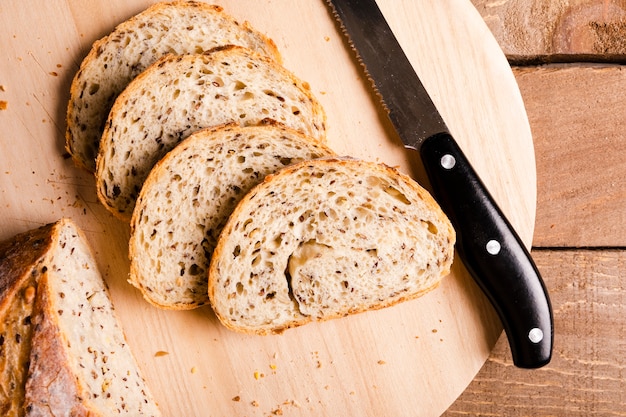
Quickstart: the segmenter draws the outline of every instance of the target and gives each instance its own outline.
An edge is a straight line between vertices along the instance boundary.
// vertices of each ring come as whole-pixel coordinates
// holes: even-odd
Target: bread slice
[[[31,350],[32,330],[32,316],[39,270],[32,266],[40,264],[52,245],[51,226],[47,226],[27,233],[21,234],[12,239],[0,243],[0,416],[24,416],[23,404],[25,384]]]
[[[281,58],[273,41],[252,28],[247,22],[240,23],[223,11],[222,7],[193,1],[175,1],[167,3],[158,3],[116,27],[112,33],[94,43],[89,53],[83,61],[71,85],[67,116],[66,147],[76,164],[93,172],[100,140],[105,122],[116,97],[120,94],[130,81],[158,59],[168,54],[180,54],[199,53],[228,44],[240,45],[268,55],[280,62]]]
[[[271,334],[315,320],[324,320],[384,307],[419,296],[434,288],[449,271],[452,262],[455,233],[449,221],[430,195],[410,178],[387,166],[358,160],[329,158],[299,163],[268,177],[240,202],[221,234],[211,262],[209,276],[209,295],[216,315],[227,328],[246,333]]]
[[[310,87],[274,61],[245,48],[232,46],[219,49],[208,54],[166,57],[149,68],[134,80],[118,98],[112,109],[104,131],[97,163],[97,187],[100,200],[113,213],[121,219],[129,220],[142,184],[155,163],[177,144],[192,133],[203,128],[234,122],[243,125],[254,125],[266,118],[271,118],[321,141],[325,140],[325,115],[321,106],[311,93]]]
[[[5,342],[11,341],[13,353],[3,358],[2,385],[7,384],[8,368],[17,377],[11,382],[10,403],[4,396],[0,405],[3,415],[32,416],[82,415],[105,416],[121,415],[144,416],[160,416],[159,411],[141,375],[116,318],[107,289],[82,233],[69,219],[58,222],[16,237],[2,247],[2,283],[12,283],[2,288],[2,337]],[[24,313],[13,309],[20,303],[28,307]],[[16,347],[28,339],[28,348],[22,347],[18,356]]]
[[[130,254],[131,264],[130,283],[141,290],[145,299],[156,306],[169,309],[191,309],[208,303],[207,280],[209,262],[220,232],[239,200],[254,186],[261,182],[265,176],[293,163],[333,155],[329,148],[294,130],[275,123],[269,122],[261,126],[241,127],[235,124],[196,132],[179,145],[158,163],[151,172],[142,189],[131,221]]]

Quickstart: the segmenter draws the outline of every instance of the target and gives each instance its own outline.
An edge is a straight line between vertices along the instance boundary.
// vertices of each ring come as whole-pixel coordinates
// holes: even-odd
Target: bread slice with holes
[[[455,234],[450,222],[430,195],[410,178],[385,165],[351,159],[325,158],[296,164],[269,176],[240,202],[220,235],[210,266],[209,277],[209,296],[216,315],[227,328],[246,333],[272,334],[313,321],[325,320],[388,306],[417,297],[435,288],[450,269],[453,257]]]
[[[140,372],[116,317],[107,289],[82,232],[69,220],[62,221],[22,234],[0,245],[0,295],[2,299],[0,306],[0,336],[2,340],[0,407],[3,415],[30,416],[83,415],[106,416],[120,415],[141,416],[159,416],[160,413]]]
[[[190,134],[200,129],[235,122],[243,126],[257,124],[265,118],[270,118],[320,141],[325,141],[325,114],[321,106],[311,93],[309,85],[269,58],[245,48],[231,46],[202,55],[172,56],[162,59],[138,76],[116,100],[106,125],[97,162],[97,188],[100,201],[119,218],[129,220],[142,185],[154,164]]]
[[[157,307],[169,309],[191,309],[208,303],[207,278],[209,263],[219,235],[228,218],[241,198],[267,175],[293,163],[333,155],[332,150],[301,133],[272,121],[267,121],[264,125],[244,127],[234,124],[196,132],[180,144],[154,167],[142,189],[132,218],[129,254],[131,262],[130,283],[140,289],[145,299]]]
[[[281,58],[273,41],[254,29],[246,22],[240,23],[224,12],[223,7],[192,1],[160,2],[117,26],[113,32],[94,43],[89,53],[83,61],[71,85],[67,114],[66,147],[76,164],[91,171],[95,171],[95,161],[104,125],[114,100],[135,77],[158,59],[168,54],[182,54],[199,53],[230,44],[243,46],[267,55],[280,62]]]

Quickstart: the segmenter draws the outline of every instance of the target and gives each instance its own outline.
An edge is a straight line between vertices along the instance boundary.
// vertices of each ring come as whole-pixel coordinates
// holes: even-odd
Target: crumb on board
[[[258,401],[254,400],[252,402],[251,400],[251,405],[254,407],[259,407],[259,405]]]
[[[157,351],[154,355],[154,357],[162,357],[170,354],[168,353],[170,352],[159,350],[161,351]]]
[[[239,402],[241,399],[242,398],[238,395],[234,397],[233,396],[232,401],[237,402]]]
[[[386,361],[382,360],[378,360],[378,362],[376,362],[380,365],[382,365],[386,364]]]
[[[195,366],[191,368],[191,373],[193,374],[197,373],[197,369]]]
[[[8,102],[3,100],[0,100],[0,110],[6,110],[8,107]]]

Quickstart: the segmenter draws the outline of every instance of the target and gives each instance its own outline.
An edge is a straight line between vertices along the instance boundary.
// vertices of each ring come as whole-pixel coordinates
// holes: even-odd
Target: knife
[[[331,8],[379,95],[391,121],[406,148],[419,152],[435,198],[449,218],[457,233],[457,251],[466,268],[490,301],[499,316],[506,333],[515,366],[522,368],[538,368],[550,362],[553,346],[553,321],[552,310],[546,287],[527,249],[488,191],[453,137],[387,23],[375,0],[326,0]]]

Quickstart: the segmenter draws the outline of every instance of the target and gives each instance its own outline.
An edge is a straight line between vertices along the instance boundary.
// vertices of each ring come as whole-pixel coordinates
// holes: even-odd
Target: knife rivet
[[[445,154],[441,159],[440,162],[441,166],[445,169],[448,170],[452,169],[455,165],[456,164],[456,160],[453,155],[449,154]]]
[[[501,247],[500,243],[496,240],[490,240],[486,245],[486,249],[488,253],[492,255],[496,255],[500,252],[501,248]]]
[[[539,328],[533,328],[529,331],[528,336],[529,340],[533,343],[538,343],[542,341],[544,336],[543,331]]]

